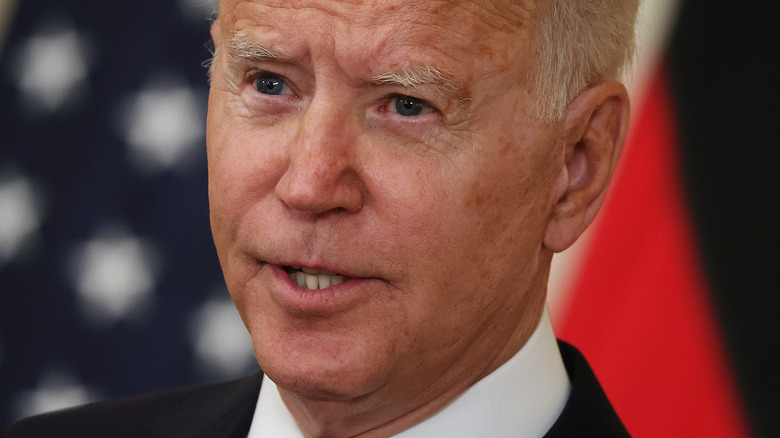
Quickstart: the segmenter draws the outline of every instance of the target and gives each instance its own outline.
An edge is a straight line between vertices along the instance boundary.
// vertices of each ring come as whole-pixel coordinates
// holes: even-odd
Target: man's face
[[[253,340],[254,351],[264,371],[283,389],[317,399],[347,400],[378,393],[386,400],[429,396],[458,380],[474,380],[495,367],[494,363],[523,344],[541,309],[550,255],[542,242],[550,211],[555,201],[563,151],[558,145],[558,125],[539,123],[529,113],[534,56],[532,6],[496,5],[485,2],[329,1],[268,1],[225,2],[213,33],[218,50],[209,103],[208,132],[209,190],[213,234],[228,288]],[[299,273],[298,266],[321,275]],[[296,278],[316,288],[299,287]]]

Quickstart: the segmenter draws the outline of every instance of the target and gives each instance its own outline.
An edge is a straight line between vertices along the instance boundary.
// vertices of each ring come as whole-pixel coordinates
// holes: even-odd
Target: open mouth
[[[328,271],[311,269],[304,267],[288,266],[284,268],[290,279],[299,287],[312,290],[324,289],[334,285],[339,284],[349,279],[349,278]]]

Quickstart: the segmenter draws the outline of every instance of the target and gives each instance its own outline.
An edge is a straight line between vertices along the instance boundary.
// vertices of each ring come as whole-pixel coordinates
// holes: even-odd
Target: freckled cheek
[[[273,135],[273,130],[260,130],[241,123],[232,123],[209,135],[208,149],[209,185],[209,195],[212,224],[216,236],[217,232],[232,234],[247,211],[273,194],[275,184],[284,168],[278,136]]]
[[[543,225],[546,213],[548,193],[552,188],[549,183],[546,155],[534,153],[532,147],[519,145],[504,138],[499,138],[490,148],[484,151],[471,167],[472,176],[469,181],[461,186],[460,194],[464,218],[470,218],[472,228],[485,241],[512,246],[508,240],[526,243],[530,240],[536,240],[532,234],[538,232]]]
[[[366,222],[366,227],[375,227],[372,239],[377,247],[387,251],[384,256],[392,264],[409,267],[424,273],[434,267],[438,253],[442,252],[447,238],[444,221],[450,222],[453,211],[446,197],[445,183],[438,174],[442,164],[437,160],[425,158],[410,154],[389,154],[383,153],[364,160],[363,163],[367,165],[363,174],[363,181],[369,194],[368,213],[376,219]],[[415,279],[407,278],[412,284],[420,280],[422,275],[418,274]],[[410,260],[414,260],[413,267],[409,266]],[[410,285],[397,285],[403,288]]]

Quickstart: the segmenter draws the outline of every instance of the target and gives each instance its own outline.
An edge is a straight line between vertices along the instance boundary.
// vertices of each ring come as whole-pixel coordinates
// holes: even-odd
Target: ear
[[[559,181],[561,189],[552,210],[545,233],[544,246],[555,252],[560,252],[572,245],[592,222],[605,197],[608,185],[618,161],[627,132],[629,117],[629,99],[625,86],[616,82],[607,82],[591,87],[582,93],[569,105],[564,123],[565,131],[564,135],[565,159]]]
[[[210,29],[211,41],[209,45],[211,52],[211,58],[203,64],[208,68],[208,74],[209,84],[213,80],[217,62],[219,57],[221,40],[221,21],[218,16],[212,23]]]
[[[212,22],[210,29],[210,34],[216,49],[216,46],[221,39],[221,20],[218,18]]]

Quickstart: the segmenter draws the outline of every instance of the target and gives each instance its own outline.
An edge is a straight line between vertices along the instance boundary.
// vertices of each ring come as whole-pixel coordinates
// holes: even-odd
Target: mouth
[[[306,267],[292,266],[287,266],[283,268],[291,280],[299,287],[311,290],[318,290],[327,288],[344,282],[350,279],[350,278],[329,271],[312,269]]]

